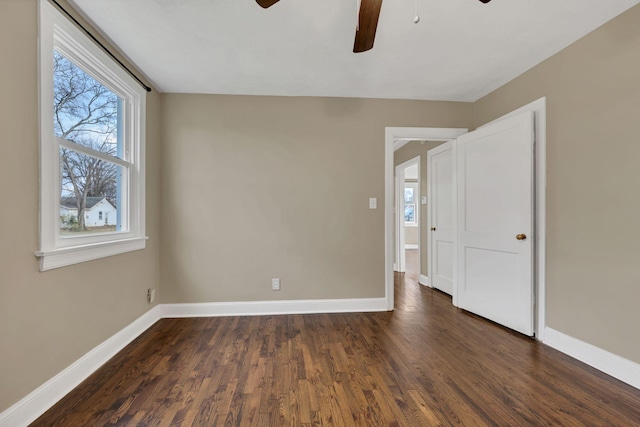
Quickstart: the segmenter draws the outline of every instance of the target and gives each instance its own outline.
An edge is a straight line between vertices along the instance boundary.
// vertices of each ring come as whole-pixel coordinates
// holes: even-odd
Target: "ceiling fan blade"
[[[261,7],[265,8],[265,9],[270,7],[279,1],[280,0],[256,0],[256,1]]]
[[[359,24],[356,32],[353,52],[357,53],[362,52],[372,49],[374,43],[381,6],[382,4],[382,0],[362,0],[361,2],[359,14]]]

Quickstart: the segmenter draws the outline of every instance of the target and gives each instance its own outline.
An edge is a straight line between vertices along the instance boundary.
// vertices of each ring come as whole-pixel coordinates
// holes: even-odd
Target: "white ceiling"
[[[494,0],[487,5],[475,0],[418,0],[421,19],[419,24],[413,24],[415,0],[384,0],[374,49],[357,55],[352,52],[356,19],[356,0],[283,0],[266,11],[250,0],[69,0],[72,4],[127,56],[163,92],[305,96],[323,96],[474,101],[499,87],[634,5],[640,0]]]

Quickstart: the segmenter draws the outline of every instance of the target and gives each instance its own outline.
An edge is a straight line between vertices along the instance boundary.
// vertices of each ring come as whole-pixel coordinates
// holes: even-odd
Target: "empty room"
[[[3,164],[0,173],[0,427],[43,426],[640,426],[640,226],[640,136],[640,0],[191,0],[0,0],[0,79]]]

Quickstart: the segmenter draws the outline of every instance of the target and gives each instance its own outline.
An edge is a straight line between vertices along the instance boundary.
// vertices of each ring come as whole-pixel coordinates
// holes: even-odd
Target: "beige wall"
[[[3,59],[0,68],[0,91],[3,101],[0,105],[0,125],[3,163],[0,172],[0,281],[0,413],[148,310],[145,293],[158,282],[159,239],[158,202],[159,154],[157,125],[159,96],[155,91],[148,97],[147,150],[148,174],[147,178],[148,246],[146,250],[40,273],[34,253],[38,248],[39,171],[37,41],[37,1],[1,0],[0,5],[0,50]]]
[[[408,245],[417,245],[419,244],[418,227],[405,227],[405,244]]]
[[[434,141],[411,141],[396,151],[394,153],[394,166],[397,166],[420,155],[420,197],[428,195],[428,175],[427,152],[431,149],[440,145],[444,142]],[[419,208],[420,232],[420,274],[428,277],[428,247],[427,243],[428,230],[427,228],[428,206],[420,204]],[[469,127],[465,125],[460,127]]]
[[[432,102],[334,98],[300,98],[163,94],[162,112],[163,134],[163,203],[162,302],[195,302],[257,300],[384,297],[384,127],[390,126],[469,127],[472,104]],[[271,277],[281,277],[283,290],[276,292],[270,290]],[[368,197],[378,197],[378,210],[368,210]]]
[[[478,102],[474,106],[474,126],[480,125],[542,96],[546,96],[548,105],[547,154],[547,323],[550,327],[634,361],[640,363],[640,341],[638,333],[640,322],[640,269],[637,264],[640,259],[640,145],[639,141],[640,101],[640,6],[636,6],[566,49]]]

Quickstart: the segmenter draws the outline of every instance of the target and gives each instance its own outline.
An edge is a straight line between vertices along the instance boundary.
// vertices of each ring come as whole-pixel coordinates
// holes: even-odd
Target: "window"
[[[144,248],[146,243],[144,220],[144,150],[145,90],[46,0],[40,0],[40,150],[41,156],[40,249],[36,254],[40,259],[41,271]],[[108,222],[109,213],[113,219],[112,224]]]
[[[417,225],[417,218],[416,201],[415,201],[417,190],[417,183],[413,183],[405,182],[404,195],[404,217],[405,225]]]
[[[405,204],[404,214],[405,216],[405,223],[409,223],[413,224],[416,222],[415,219],[415,204]]]

